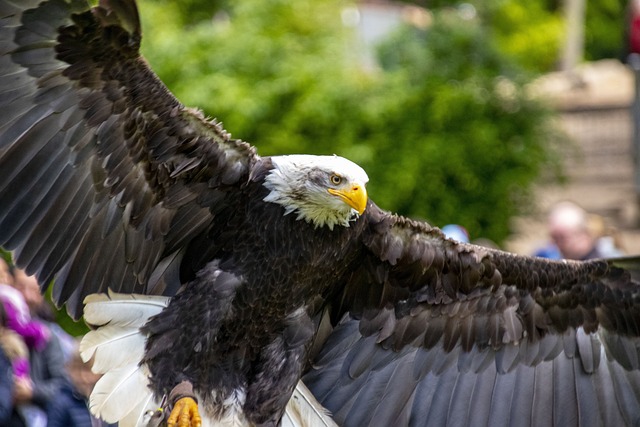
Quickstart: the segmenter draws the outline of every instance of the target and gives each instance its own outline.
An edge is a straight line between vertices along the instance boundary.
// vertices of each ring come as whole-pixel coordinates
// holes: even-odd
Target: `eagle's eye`
[[[330,178],[331,183],[335,185],[339,185],[342,181],[342,177],[336,174],[332,174]]]

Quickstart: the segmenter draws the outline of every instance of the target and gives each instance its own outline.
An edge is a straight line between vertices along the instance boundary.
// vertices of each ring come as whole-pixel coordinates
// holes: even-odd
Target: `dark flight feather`
[[[153,391],[161,395],[185,377],[193,380],[196,391],[225,391],[249,376],[246,408],[256,422],[275,423],[300,376],[340,425],[631,425],[640,421],[640,257],[582,262],[543,260],[455,242],[434,227],[384,211],[370,201],[364,213],[348,227],[318,228],[284,213],[284,208],[263,200],[269,192],[263,184],[274,164],[272,158],[260,158],[252,145],[233,139],[218,123],[181,104],[158,79],[138,52],[142,33],[134,0],[102,0],[93,9],[83,0],[0,0],[0,213],[0,245],[13,251],[17,265],[38,276],[44,288],[53,280],[53,299],[78,318],[86,295],[108,291],[175,296],[170,305],[142,329],[150,336],[144,361],[152,368]]]

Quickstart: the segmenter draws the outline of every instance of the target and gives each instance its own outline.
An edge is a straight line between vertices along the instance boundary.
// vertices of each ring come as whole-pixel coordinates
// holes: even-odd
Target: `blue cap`
[[[457,241],[465,243],[469,243],[469,235],[466,229],[460,225],[454,224],[449,224],[444,226],[441,230],[447,237]]]

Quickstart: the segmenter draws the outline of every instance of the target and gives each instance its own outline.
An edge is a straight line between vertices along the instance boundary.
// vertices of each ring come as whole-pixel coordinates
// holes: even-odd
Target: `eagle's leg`
[[[192,385],[189,381],[183,381],[174,387],[169,396],[169,401],[173,406],[167,422],[167,427],[201,427],[202,421],[198,409],[198,404],[195,398]]]
[[[253,367],[255,374],[250,381],[244,407],[247,417],[251,423],[263,427],[273,427],[278,426],[287,404],[301,375],[305,359],[306,349],[315,329],[312,321],[305,311],[300,310],[288,316],[286,320],[286,326],[281,335],[276,337],[272,342],[263,348],[259,358]]]

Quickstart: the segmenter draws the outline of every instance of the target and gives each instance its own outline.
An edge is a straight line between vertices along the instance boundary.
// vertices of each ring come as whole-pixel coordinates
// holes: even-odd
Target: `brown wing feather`
[[[215,122],[205,120],[201,113],[182,106],[151,71],[139,54],[140,26],[134,1],[103,1],[92,10],[84,1],[21,1],[15,5],[1,3],[0,86],[0,179],[3,195],[17,201],[13,208],[0,217],[0,245],[15,251],[16,262],[47,284],[55,275],[54,299],[60,304],[69,301],[68,308],[77,317],[81,312],[81,302],[86,294],[106,290],[107,284],[124,292],[171,292],[163,285],[149,286],[148,279],[163,258],[178,250],[212,221],[214,210],[223,205],[228,190],[245,181],[256,157],[254,147],[232,138]]]
[[[398,349],[407,344],[431,347],[442,340],[449,350],[462,341],[467,352],[473,346],[496,348],[519,341],[526,335],[533,340],[550,332],[562,333],[569,328],[583,327],[587,332],[593,332],[601,325],[611,332],[636,337],[640,330],[640,285],[632,279],[629,272],[604,259],[584,262],[562,260],[558,261],[529,257],[458,242],[445,238],[441,231],[426,224],[387,213],[371,204],[366,215],[370,231],[363,236],[365,255],[349,279],[338,304],[334,308],[334,322],[347,312],[360,319],[360,330],[364,335],[375,334],[381,344]]]
[[[392,425],[410,420],[410,425],[531,424],[547,421],[562,424],[567,416],[581,419],[591,413],[596,424],[614,420],[629,422],[640,416],[640,284],[631,277],[639,264],[637,258],[615,261],[553,261],[522,256],[448,240],[437,228],[384,212],[371,203],[364,218],[370,225],[363,236],[364,254],[346,281],[346,286],[329,309],[335,329],[328,334],[304,380],[322,404],[335,414],[340,425]],[[459,406],[458,398],[470,404],[468,412],[450,411]],[[562,393],[548,400],[540,393],[554,394],[554,389]],[[475,387],[484,392],[473,397]],[[513,405],[502,399],[514,399]]]

